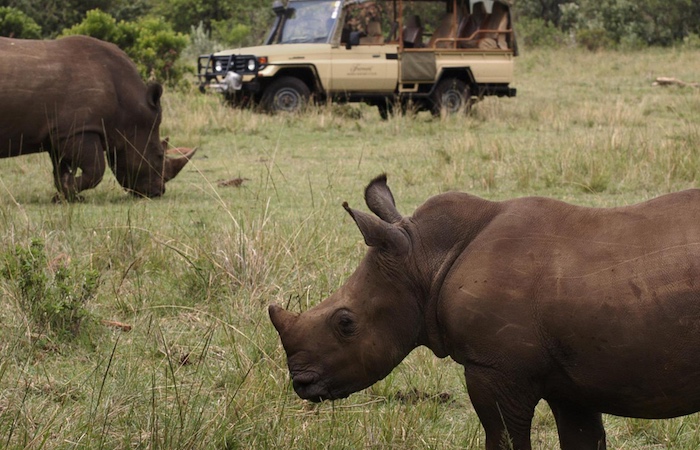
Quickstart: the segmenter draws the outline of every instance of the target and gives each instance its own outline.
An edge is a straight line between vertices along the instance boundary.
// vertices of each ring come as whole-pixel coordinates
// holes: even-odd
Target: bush
[[[579,30],[576,34],[576,40],[579,45],[591,51],[596,51],[601,49],[614,47],[615,43],[608,35],[605,29],[596,28],[598,29],[585,29]]]
[[[547,47],[551,48],[564,46],[567,40],[566,34],[552,24],[542,19],[536,18],[522,18],[517,25],[517,36],[518,42],[526,47]]]
[[[144,18],[135,23],[137,37],[131,49],[130,56],[136,60],[142,74],[148,78],[167,82],[172,85],[179,83],[186,71],[185,67],[177,65],[180,55],[189,43],[188,36],[173,31],[169,24],[160,18]]]
[[[189,37],[190,40],[188,45],[182,53],[181,58],[191,63],[195,62],[200,55],[208,54],[222,50],[226,47],[219,42],[211,38],[209,33],[205,29],[203,22],[200,22],[198,26],[191,26]]]
[[[216,40],[232,46],[245,45],[246,41],[251,32],[251,28],[246,25],[240,24],[230,20],[223,21],[212,21],[212,35]]]
[[[694,33],[690,33],[688,36],[683,39],[683,46],[686,48],[696,50],[700,50],[700,35]]]
[[[142,77],[146,80],[154,80],[173,85],[179,84],[186,72],[185,68],[176,64],[177,60],[189,41],[187,36],[173,31],[169,24],[159,18],[142,18],[135,22],[116,21],[111,15],[99,10],[92,10],[87,13],[85,18],[81,23],[63,31],[62,35],[87,35],[116,44],[135,62]]]
[[[82,269],[62,261],[48,261],[43,241],[34,238],[28,248],[18,247],[4,255],[4,266],[1,274],[15,287],[20,308],[38,333],[60,338],[75,337],[81,333],[81,324],[90,315],[84,305],[93,298],[97,290],[99,277],[96,271],[89,269]]]
[[[35,21],[20,10],[10,7],[0,7],[0,36],[27,39],[41,39],[41,27]]]

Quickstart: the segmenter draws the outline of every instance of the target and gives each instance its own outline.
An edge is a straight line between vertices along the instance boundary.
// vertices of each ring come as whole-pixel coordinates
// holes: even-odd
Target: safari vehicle
[[[513,65],[517,50],[508,0],[289,0],[287,4],[275,3],[276,20],[262,46],[233,49],[198,57],[198,74],[203,92],[209,89],[222,93],[234,106],[257,105],[268,112],[299,111],[310,101],[364,102],[377,107],[383,119],[397,107],[431,111],[437,115],[444,111],[451,113],[466,109],[473,99],[488,95],[515,97],[516,90],[510,86],[513,81]]]

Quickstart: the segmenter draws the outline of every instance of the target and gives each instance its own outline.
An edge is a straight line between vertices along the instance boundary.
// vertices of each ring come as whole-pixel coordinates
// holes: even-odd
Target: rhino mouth
[[[300,398],[316,403],[326,400],[333,400],[347,397],[349,395],[334,391],[321,379],[320,375],[314,372],[299,372],[292,374],[292,382],[294,390]]]

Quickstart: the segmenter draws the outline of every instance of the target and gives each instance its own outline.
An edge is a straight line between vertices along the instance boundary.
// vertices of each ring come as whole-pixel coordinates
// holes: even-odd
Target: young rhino
[[[643,418],[668,418],[700,411],[700,190],[690,190],[663,196],[637,205],[608,209],[579,207],[546,198],[524,198],[495,203],[462,193],[447,193],[431,198],[410,217],[400,215],[383,174],[371,182],[365,192],[366,203],[375,216],[346,207],[370,248],[355,272],[337,292],[307,312],[297,315],[271,304],[269,312],[286,352],[294,389],[301,398],[313,401],[343,398],[384,378],[412,349],[425,344],[439,357],[449,356],[463,366],[470,398],[484,428],[487,449],[498,449],[506,438],[514,449],[531,449],[530,432],[534,408],[541,398],[548,402],[555,417],[562,449],[602,449],[607,446],[600,413]]]

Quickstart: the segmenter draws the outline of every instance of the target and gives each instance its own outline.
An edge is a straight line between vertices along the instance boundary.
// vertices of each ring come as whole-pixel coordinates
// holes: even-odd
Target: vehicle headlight
[[[215,67],[214,68],[215,72],[221,72],[223,69],[222,63],[220,61],[216,61],[215,63]]]
[[[247,70],[250,72],[254,72],[256,68],[256,60],[253,58],[249,58],[251,59],[248,59],[246,64],[247,66]]]

